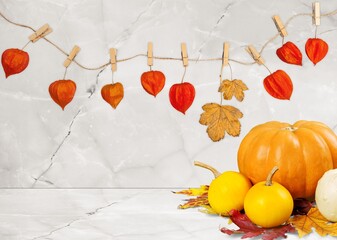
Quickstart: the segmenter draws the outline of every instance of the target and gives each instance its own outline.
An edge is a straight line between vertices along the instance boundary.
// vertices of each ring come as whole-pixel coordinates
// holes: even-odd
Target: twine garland
[[[74,59],[73,62],[83,69],[88,70],[100,70],[110,65],[110,61],[100,66],[96,67],[87,67],[83,65]],[[0,16],[5,20],[11,24],[24,28],[29,29],[36,33],[35,29],[27,25],[14,22],[9,19],[0,11]],[[309,16],[313,17],[313,13],[299,13],[291,17],[285,22],[284,27],[286,28],[292,20],[298,17],[303,16]],[[117,62],[124,62],[140,57],[147,57],[147,54],[140,53],[133,56],[117,60]],[[275,40],[279,36],[279,32],[264,43],[259,52],[260,56],[268,44]],[[69,56],[67,52],[65,51],[55,43],[45,37],[41,37],[53,46],[66,56]],[[211,58],[199,59],[191,58],[188,60],[193,62],[214,61],[222,61],[222,58]],[[182,61],[182,58],[168,57],[153,56],[153,59],[160,60]],[[252,65],[257,62],[245,62],[233,59],[228,59],[228,60],[239,64],[246,65]],[[322,17],[326,17],[331,16],[337,14],[337,9],[333,11],[325,14],[321,14]],[[24,48],[31,42],[29,42],[22,48]],[[317,33],[317,28],[316,26],[315,37]],[[285,41],[283,37],[282,42]]]

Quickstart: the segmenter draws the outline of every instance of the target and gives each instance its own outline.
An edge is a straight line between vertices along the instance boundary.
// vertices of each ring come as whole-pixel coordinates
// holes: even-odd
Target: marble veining
[[[78,189],[66,190],[47,189],[1,190],[0,195],[0,238],[4,240],[52,240],[71,239],[92,240],[97,239],[112,240],[128,240],[139,239],[143,240],[162,239],[168,240],[177,239],[196,239],[204,240],[213,239],[217,240],[224,239],[240,239],[240,236],[227,236],[219,231],[219,227],[236,228],[234,224],[228,224],[227,218],[204,214],[195,209],[178,210],[177,206],[182,203],[186,196],[173,194],[170,189],[92,189],[82,190]],[[303,240],[316,239],[335,239],[329,236],[322,238],[314,232],[302,238]],[[289,240],[298,239],[297,234],[287,234]]]
[[[336,35],[337,15],[322,18],[322,22],[318,29],[318,36],[324,39],[330,47],[327,57],[315,66],[305,56],[304,45],[307,38],[314,36],[315,29],[309,16],[300,16],[293,20],[287,28],[289,35],[285,40],[294,41],[303,53],[303,67],[291,66],[280,61],[274,53],[283,40],[279,37],[267,44],[262,55],[271,70],[283,69],[291,76],[295,90],[290,101],[281,101],[272,98],[264,91],[262,81],[268,73],[262,66],[231,63],[234,78],[241,79],[249,86],[244,101],[240,103],[235,100],[223,101],[240,109],[243,113],[241,133],[237,139],[229,136],[215,144],[206,135],[206,127],[199,124],[202,105],[209,102],[218,102],[220,97],[218,92],[220,61],[206,62],[202,61],[190,62],[184,80],[193,83],[197,93],[194,103],[184,116],[171,107],[168,96],[170,86],[181,81],[183,70],[182,62],[155,60],[153,69],[160,70],[166,74],[166,86],[155,99],[142,89],[140,82],[141,73],[148,70],[145,56],[118,63],[118,70],[112,78],[123,83],[126,96],[115,111],[100,96],[101,87],[111,82],[112,74],[109,66],[99,71],[86,71],[73,64],[68,68],[67,77],[77,83],[75,98],[64,111],[51,100],[48,91],[49,84],[63,76],[64,70],[62,66],[65,56],[43,40],[27,46],[30,57],[29,67],[22,73],[5,79],[4,72],[0,71],[0,182],[1,188],[73,188],[188,187],[209,183],[213,177],[208,172],[193,166],[195,160],[206,162],[221,170],[237,170],[236,155],[241,140],[254,125],[273,120],[292,122],[301,119],[322,121],[336,131],[337,115],[335,108],[337,101],[336,69],[337,55]],[[297,13],[311,13],[311,2],[296,0],[239,0],[187,1],[177,0],[103,1],[79,0],[71,1],[59,0],[55,1],[1,0],[0,11],[13,21],[26,24],[36,28],[48,22],[54,31],[49,37],[68,53],[76,43],[82,50],[75,59],[85,66],[96,67],[109,61],[108,48],[113,47],[118,48],[118,60],[146,52],[147,41],[154,42],[154,56],[180,57],[180,42],[186,42],[190,59],[221,58],[223,41],[231,42],[230,58],[245,62],[253,61],[243,48],[252,43],[259,50],[277,31],[271,18],[276,13],[285,21]],[[21,48],[27,41],[30,31],[10,24],[0,18],[1,52],[8,48]],[[327,0],[321,0],[322,14],[337,9],[337,4]],[[230,78],[229,69],[224,69],[224,77]]]

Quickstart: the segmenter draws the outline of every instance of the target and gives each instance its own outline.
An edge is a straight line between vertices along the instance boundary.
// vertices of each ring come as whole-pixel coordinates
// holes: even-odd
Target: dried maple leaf
[[[231,100],[234,95],[236,99],[241,102],[244,98],[244,91],[247,90],[248,90],[248,88],[245,83],[244,84],[242,80],[235,79],[233,80],[229,80],[227,79],[222,81],[218,90],[219,92],[223,93],[223,96],[225,100]]]
[[[203,194],[208,192],[209,186],[207,185],[202,185],[198,188],[190,188],[186,190],[182,190],[177,192],[173,192],[177,194],[182,194],[190,196],[199,196]]]
[[[207,130],[208,135],[214,142],[223,139],[226,131],[230,136],[238,136],[240,133],[241,125],[238,119],[243,117],[242,112],[238,109],[232,106],[226,105],[222,105],[215,103],[208,103],[203,105],[202,109],[204,110],[200,117],[199,123],[203,125],[208,125]]]
[[[289,221],[296,229],[300,238],[312,232],[312,228],[315,228],[316,232],[321,236],[331,235],[332,236],[337,236],[337,223],[332,223],[330,222],[322,216],[318,209],[313,207],[310,210],[306,215],[301,215],[293,216],[295,217],[289,219]]]
[[[220,231],[229,235],[236,234],[243,234],[242,239],[247,238],[251,238],[256,237],[261,235],[262,239],[265,240],[271,240],[276,239],[279,237],[287,238],[286,233],[290,232],[294,232],[296,230],[290,224],[284,225],[278,227],[270,228],[263,228],[259,227],[250,221],[250,220],[246,215],[241,213],[237,210],[231,210],[230,213],[230,220],[240,228],[237,230],[231,230],[224,227],[220,229]]]
[[[204,207],[208,205],[209,205],[208,198],[208,192],[209,186],[207,185],[202,185],[198,188],[191,188],[189,189],[176,192],[174,192],[172,193],[178,194],[182,194],[190,196],[196,196],[196,198],[186,199],[186,203],[179,205],[178,208],[183,209],[198,207]]]
[[[185,199],[186,203],[182,204],[181,203],[178,207],[179,209],[183,209],[199,207],[203,207],[209,205],[208,198],[208,193],[205,193],[201,195],[196,197],[197,198]]]

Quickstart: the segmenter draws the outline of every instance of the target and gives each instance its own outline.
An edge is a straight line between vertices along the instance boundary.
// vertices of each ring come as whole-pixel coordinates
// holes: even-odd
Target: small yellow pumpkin
[[[278,169],[276,165],[269,174],[266,181],[260,182],[254,185],[247,193],[244,200],[244,209],[246,214],[251,221],[256,224],[262,227],[267,228],[275,227],[280,225],[287,221],[291,215],[293,208],[293,200],[291,195],[287,189],[280,184],[276,182],[272,182],[273,176]]]
[[[238,152],[238,167],[240,172],[251,180],[253,184],[265,180],[270,169],[274,166],[280,167],[278,173],[273,179],[288,189],[293,198],[311,198],[314,196],[316,187],[318,181],[326,171],[337,167],[337,136],[329,127],[322,123],[318,122],[301,120],[292,125],[291,124],[274,121],[269,122],[256,126],[245,136],[240,145]]]
[[[193,163],[197,166],[205,168],[213,172],[215,179],[211,183],[209,187],[208,194],[208,200],[212,210],[216,213],[224,216],[228,216],[230,211],[234,209],[241,211],[244,206],[244,200],[248,190],[252,187],[251,183],[248,178],[238,172],[232,171],[228,171],[221,173],[219,172],[211,166],[201,162],[196,161]]]

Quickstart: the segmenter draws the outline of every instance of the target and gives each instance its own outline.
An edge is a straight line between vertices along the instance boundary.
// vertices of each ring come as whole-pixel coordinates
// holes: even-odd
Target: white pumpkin
[[[327,219],[332,222],[337,222],[337,169],[333,169],[326,172],[324,174],[318,182],[315,194],[315,198],[317,207],[323,216]]]

